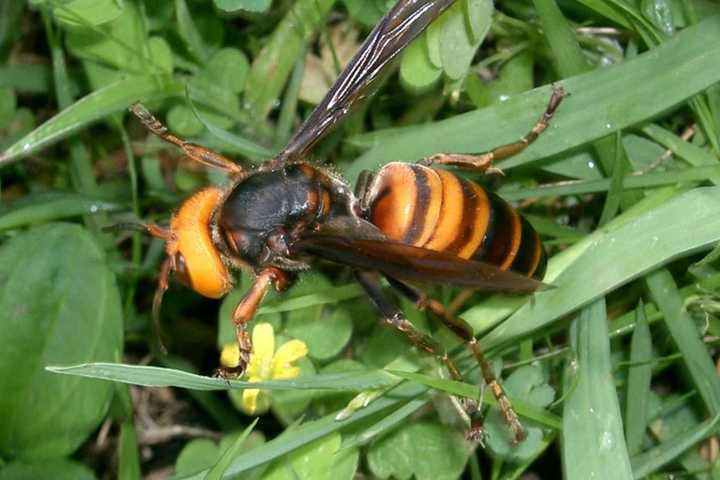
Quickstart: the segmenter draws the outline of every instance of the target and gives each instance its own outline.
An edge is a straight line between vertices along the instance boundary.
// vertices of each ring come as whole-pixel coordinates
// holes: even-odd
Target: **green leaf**
[[[367,454],[368,465],[372,473],[379,478],[389,478],[408,479],[414,476],[418,480],[449,480],[459,478],[471,452],[460,431],[454,428],[430,422],[420,422],[406,425],[383,437],[371,445]]]
[[[110,85],[87,95],[59,113],[16,142],[0,155],[0,167],[30,155],[69,136],[73,133],[108,115],[126,110],[132,103],[139,101],[146,101],[180,94],[182,90],[179,84],[172,82],[164,82],[150,76],[126,76]]]
[[[118,360],[122,347],[122,313],[119,295],[114,276],[105,264],[104,254],[85,230],[78,226],[67,224],[49,224],[18,235],[5,243],[0,251],[0,340],[6,347],[0,350],[0,407],[5,419],[0,425],[0,451],[4,456],[25,459],[39,459],[71,454],[97,426],[104,416],[113,392],[113,385],[48,374],[43,368],[49,364]]]
[[[146,45],[147,37],[138,8],[134,2],[124,2],[121,15],[101,27],[93,28],[75,28],[66,33],[66,42],[68,49],[80,58],[97,62],[108,66],[112,66],[119,70],[139,75],[146,73],[148,69],[158,69],[147,56]]]
[[[289,312],[286,327],[286,335],[304,341],[308,347],[308,353],[311,358],[325,360],[332,358],[342,350],[350,339],[353,329],[353,322],[350,313],[339,305],[334,308],[318,306],[302,309],[296,309]],[[331,288],[330,282],[321,275],[305,275],[303,280],[293,288],[293,295],[302,295],[317,292]]]
[[[400,68],[400,78],[411,90],[422,91],[432,86],[435,82],[439,80],[442,74],[442,70],[431,63],[427,50],[427,44],[424,36],[420,36],[408,45],[403,52]]]
[[[270,466],[263,477],[264,480],[353,480],[359,457],[358,449],[341,449],[341,435],[336,433],[325,436],[294,451],[286,457],[281,459]]]
[[[214,3],[217,8],[223,11],[230,12],[242,11],[255,12],[265,12],[270,6],[273,0],[214,0]]]
[[[95,480],[95,476],[92,471],[86,466],[72,460],[64,459],[53,459],[51,460],[46,460],[40,463],[30,464],[16,462],[0,466],[0,480]]]
[[[187,48],[188,52],[192,55],[194,59],[202,63],[206,61],[210,53],[195,23],[195,19],[189,10],[185,0],[175,0],[175,8],[178,27],[178,31]]]
[[[605,301],[601,299],[586,307],[572,325],[570,331],[570,339],[575,356],[568,361],[565,385],[567,395],[563,410],[563,462],[565,475],[568,480],[595,478],[629,479],[633,478],[624,438],[617,395],[612,379]]]
[[[387,10],[387,9],[381,7],[385,6],[382,0],[343,0],[344,3],[351,17],[367,27],[373,27]]]
[[[199,75],[214,83],[220,87],[236,94],[240,93],[244,89],[246,80],[249,70],[249,64],[247,58],[243,52],[235,48],[230,47],[221,49],[212,55]]]
[[[508,428],[498,407],[494,406],[488,415],[484,424],[487,435],[486,446],[498,457],[515,463],[528,460],[537,455],[543,447],[543,430],[533,422],[522,421],[528,437],[520,445],[514,445],[509,435]],[[510,398],[522,399],[524,403],[541,411],[553,401],[555,394],[554,389],[548,384],[542,369],[539,365],[528,365],[518,369],[503,381],[504,389]]]
[[[165,368],[100,362],[91,364],[80,364],[66,367],[52,366],[45,368],[51,372],[100,379],[145,386],[164,387],[170,386],[201,390],[220,390],[254,388],[273,390],[309,389],[341,391],[345,390],[356,391],[377,388],[393,384],[396,380],[387,373],[374,371],[352,372],[340,374],[330,374],[292,380],[282,380],[252,383],[238,380],[232,380],[202,376],[182,371]]]
[[[720,62],[720,42],[713,41],[720,35],[720,17],[712,17],[681,32],[651,51],[624,63],[563,80],[562,85],[571,94],[559,108],[550,127],[528,150],[497,165],[506,170],[566,151],[642,121],[667,110],[720,80],[720,69],[712,68]],[[551,95],[550,86],[545,86],[484,109],[456,116],[449,119],[417,126],[390,129],[353,137],[352,144],[371,148],[347,169],[347,177],[354,181],[361,170],[375,168],[390,161],[413,161],[438,152],[481,152],[521,138],[538,119]],[[642,89],[628,87],[643,84]],[[664,74],[673,71],[672,78]]]
[[[71,0],[70,2],[62,3],[54,3],[55,7],[53,13],[55,20],[61,25],[65,27],[85,27],[87,24],[95,26],[109,22],[117,18],[122,14],[125,3],[117,0]]]
[[[169,44],[163,37],[153,37],[148,40],[148,46],[152,60],[161,72],[168,74],[173,73],[174,64],[173,53]]]
[[[438,21],[442,23],[439,39],[441,61],[445,74],[455,81],[465,76],[477,49],[490,27],[493,13],[493,2],[489,0],[463,0],[456,3],[448,9]]]
[[[196,439],[187,443],[180,452],[175,461],[175,473],[177,477],[181,478],[198,472],[210,467],[215,464],[219,456],[219,451],[218,447],[212,440],[206,439]]]
[[[188,442],[180,452],[175,461],[175,478],[183,478],[203,472],[202,480],[209,473],[209,469],[218,463],[233,447],[243,435],[244,431],[237,431],[222,437],[219,444],[207,439],[196,439]],[[262,445],[265,441],[264,436],[257,431],[252,431],[247,436],[242,444],[248,450]],[[259,479],[258,470],[243,475],[243,479]],[[231,459],[242,455],[242,451],[234,451]]]
[[[611,291],[673,259],[710,247],[720,240],[720,218],[714,213],[720,209],[720,187],[699,188],[677,196],[659,205],[649,208],[643,204],[620,215],[603,229],[597,231],[550,261],[546,280],[559,288],[535,294],[532,302],[526,303],[512,316],[483,339],[484,345],[489,348],[528,334],[597,299]],[[488,312],[481,303],[461,316],[472,323],[481,316],[488,317]],[[512,299],[512,306],[519,303],[516,299]]]

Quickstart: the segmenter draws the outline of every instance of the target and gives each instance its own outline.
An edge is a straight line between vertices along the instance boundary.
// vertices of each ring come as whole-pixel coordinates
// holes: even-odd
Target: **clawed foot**
[[[234,367],[220,367],[214,370],[212,376],[215,378],[220,378],[228,381],[231,380],[236,380],[240,378],[245,373],[245,368],[240,366]]]
[[[480,443],[479,444],[484,447],[485,439],[487,435],[482,425],[476,424],[478,425],[474,425],[466,431],[465,437],[468,441]]]

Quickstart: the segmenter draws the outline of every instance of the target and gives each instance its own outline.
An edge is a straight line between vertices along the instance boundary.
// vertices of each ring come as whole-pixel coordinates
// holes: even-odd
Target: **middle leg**
[[[439,361],[445,365],[453,380],[462,381],[462,376],[452,360],[436,341],[426,334],[420,331],[409,321],[398,307],[389,299],[383,293],[382,288],[374,274],[366,272],[356,272],[355,276],[360,284],[382,315],[384,324],[393,328],[405,334],[416,347],[436,357]]]

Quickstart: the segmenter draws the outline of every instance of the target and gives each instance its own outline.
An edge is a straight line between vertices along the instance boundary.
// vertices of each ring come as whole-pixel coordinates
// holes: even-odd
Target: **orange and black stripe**
[[[377,174],[370,189],[368,219],[391,239],[415,246],[455,254],[462,258],[479,260],[496,265],[503,270],[511,270],[536,278],[542,278],[546,262],[545,253],[538,235],[527,221],[498,196],[485,190],[476,183],[459,177],[445,170],[437,170],[420,165],[395,162],[386,165]]]

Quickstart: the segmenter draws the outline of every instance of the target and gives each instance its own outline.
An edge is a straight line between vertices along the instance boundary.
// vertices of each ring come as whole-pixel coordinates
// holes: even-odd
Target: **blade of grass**
[[[684,433],[669,440],[640,454],[635,456],[631,459],[634,478],[639,479],[644,478],[666,465],[672,462],[683,453],[701,441],[714,433],[720,420],[720,414],[710,419],[709,419]]]
[[[364,291],[356,284],[350,284],[341,286],[325,288],[315,293],[297,296],[280,297],[266,302],[258,311],[258,315],[292,311],[319,305],[334,304],[341,301],[359,297],[364,295]]]
[[[247,83],[246,92],[246,101],[250,107],[260,118],[265,118],[278,98],[297,59],[307,42],[320,27],[333,4],[335,0],[297,0],[275,30],[270,40],[253,62]]]
[[[694,166],[717,166],[719,162],[717,158],[708,151],[684,140],[674,133],[655,124],[650,124],[643,127],[641,131],[657,142],[669,149],[676,155],[684,160]],[[720,174],[712,174],[707,178],[715,184],[720,184]]]
[[[142,478],[139,455],[137,436],[132,419],[122,423],[118,445],[118,480],[139,480]]]
[[[12,206],[8,212],[0,215],[0,231],[23,227],[32,224],[41,223],[84,215],[90,215],[102,212],[109,212],[124,209],[124,206],[74,193],[55,193],[34,195],[24,198],[22,202],[16,206]]]
[[[176,387],[201,390],[220,390],[254,388],[270,390],[292,390],[299,389],[343,391],[358,391],[378,388],[391,385],[397,381],[393,376],[381,371],[367,371],[332,374],[322,374],[305,378],[253,383],[244,381],[202,376],[183,371],[166,368],[101,362],[68,366],[47,366],[46,370],[56,373],[73,375],[152,387]]]
[[[307,422],[297,428],[243,454],[234,461],[231,466],[225,473],[225,478],[235,478],[239,474],[260,465],[267,463],[317,439],[359,422],[380,412],[396,411],[407,402],[422,395],[428,388],[414,384],[404,384],[392,390],[388,395],[379,398],[366,407],[357,411],[351,416],[344,420],[336,420],[334,413],[313,421]],[[204,472],[187,478],[184,480],[199,480],[203,478]]]
[[[8,148],[0,157],[0,167],[28,156],[47,146],[66,138],[73,133],[110,114],[123,111],[131,104],[137,101],[144,101],[182,94],[182,87],[179,83],[172,81],[162,81],[150,76],[138,77],[132,76],[123,78],[82,98],[66,108]]]
[[[648,393],[650,389],[652,374],[652,341],[643,303],[641,301],[635,311],[635,328],[632,336],[630,354],[630,362],[635,364],[628,369],[625,421],[627,449],[629,455],[634,455],[640,452],[642,448],[648,421]]]
[[[175,0],[175,10],[178,27],[178,32],[185,43],[188,51],[197,62],[204,63],[209,58],[210,54],[194,22],[185,0]]]
[[[713,67],[720,63],[720,42],[714,42],[720,33],[720,17],[712,17],[680,33],[657,48],[624,63],[563,80],[562,85],[571,94],[559,108],[550,128],[529,148],[522,153],[498,165],[506,170],[556,154],[615,132],[665,111],[720,80],[720,70]],[[361,170],[374,168],[389,161],[413,161],[438,152],[480,152],[520,138],[537,119],[550,97],[550,87],[546,86],[515,97],[487,108],[440,121],[412,127],[391,129],[355,137],[353,144],[372,148],[351,165],[346,173],[354,181]],[[643,84],[642,89],[628,87]]]
[[[590,66],[578,42],[575,31],[566,20],[554,0],[534,0],[543,27],[543,31],[549,43],[561,77],[565,78],[581,74],[588,71]],[[625,172],[630,170],[629,161],[622,145],[620,133],[616,131],[616,138],[609,136],[596,140],[592,146],[605,173],[612,173],[612,179],[604,207],[598,225],[602,225],[615,215],[621,204],[627,207],[638,200],[637,194],[622,194],[622,179]]]
[[[406,403],[398,408],[388,415],[383,417],[378,421],[365,429],[361,432],[343,439],[342,450],[364,445],[388,431],[428,403],[427,397],[418,397]]]
[[[194,103],[186,91],[186,99],[192,110],[195,116],[209,132],[222,142],[224,151],[235,154],[239,154],[254,160],[271,158],[274,154],[273,151],[265,147],[236,134],[232,133],[213,124],[205,119],[200,113]]]
[[[274,142],[274,147],[278,150],[282,148],[290,138],[291,131],[297,110],[299,95],[303,77],[305,72],[305,59],[306,53],[304,48],[300,53],[293,69],[280,111],[276,128]]]
[[[595,478],[610,479],[632,479],[632,472],[623,434],[619,404],[613,382],[607,326],[607,317],[604,299],[600,299],[584,308],[578,318],[574,320],[570,332],[571,344],[577,358],[569,360],[566,386],[574,383],[574,389],[568,394],[564,404],[562,436],[563,444],[563,461],[565,476],[568,480]],[[577,376],[574,382],[569,380]]]
[[[720,187],[695,188],[637,216],[635,208],[618,217],[603,229],[596,231],[551,261],[546,280],[554,284],[557,288],[535,294],[532,302],[525,303],[518,311],[483,339],[486,348],[496,347],[504,343],[526,335],[599,298],[616,288],[676,258],[710,247],[720,240],[720,217],[716,213],[720,208]],[[461,315],[473,324],[473,315],[484,315],[482,304]],[[644,209],[644,203],[637,208]]]
[[[548,263],[547,272],[544,279],[546,283],[552,284],[559,275],[596,243],[600,239],[624,225],[635,221],[672,198],[680,195],[682,190],[668,187],[664,189],[657,190],[650,194],[643,200],[611,221],[601,230],[597,230],[551,258]],[[526,302],[526,298],[495,295],[483,301],[479,302],[461,314],[462,318],[471,323],[475,332],[486,333],[514,313]],[[522,334],[518,330],[517,335]]]
[[[404,371],[388,370],[388,372],[399,377],[442,391],[455,395],[470,398],[477,399],[478,395],[478,386],[461,382],[433,377],[428,375]],[[511,398],[514,408],[519,415],[547,426],[556,429],[561,429],[561,420],[554,415],[546,411],[531,406],[521,400],[515,398]],[[496,401],[491,391],[486,391],[483,397],[483,402],[492,405],[496,405]]]
[[[20,92],[36,94],[47,93],[51,87],[51,72],[47,65],[41,64],[21,63],[15,64],[5,64],[0,67],[0,88],[4,87],[8,87]]]
[[[225,432],[235,431],[240,429],[242,425],[237,415],[237,411],[221,398],[210,391],[194,390],[188,390],[188,395],[203,408],[219,428]],[[172,368],[193,372],[195,367],[191,362],[181,357],[173,355],[159,356],[159,358],[163,365]]]
[[[699,335],[698,329],[692,319],[683,306],[683,299],[678,290],[672,275],[664,268],[653,273],[646,278],[646,285],[652,297],[663,314],[665,325],[683,357],[684,364],[689,372],[694,385],[703,400],[708,411],[713,415],[720,415],[720,380],[717,375],[713,361]]]
[[[616,132],[614,138],[612,170],[610,184],[600,217],[598,221],[598,227],[603,226],[616,215],[620,207],[622,201],[624,185],[623,184],[623,179],[626,172],[630,167],[628,158],[622,143],[622,137],[620,132]],[[597,151],[601,148],[605,150],[599,157],[608,156],[612,153],[607,151],[607,147],[613,139],[609,136],[606,143],[602,141],[603,145],[596,145]]]
[[[704,166],[664,172],[656,172],[639,175],[628,175],[622,178],[623,190],[638,189],[645,189],[689,182],[702,182],[720,175],[720,166]],[[515,190],[500,189],[498,193],[505,199],[509,201],[517,201],[530,198],[575,195],[608,191],[612,188],[612,180],[611,179],[594,180],[568,181],[555,184],[542,185],[538,187],[525,189],[519,191]]]
[[[533,0],[538,13],[545,37],[551,48],[557,69],[561,77],[569,77],[582,74],[588,70],[590,66],[578,43],[575,31],[568,23],[554,0]]]
[[[233,460],[256,425],[260,418],[255,418],[251,424],[247,427],[235,441],[222,455],[218,462],[208,471],[205,477],[205,480],[219,480],[221,479]]]

